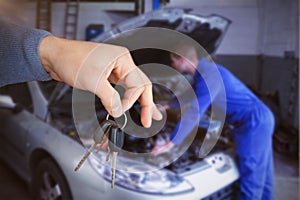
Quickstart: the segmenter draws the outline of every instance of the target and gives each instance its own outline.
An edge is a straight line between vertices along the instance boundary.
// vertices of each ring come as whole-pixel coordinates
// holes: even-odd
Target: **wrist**
[[[43,38],[40,44],[39,49],[39,53],[40,61],[46,72],[51,74],[52,71],[53,73],[53,64],[52,62],[55,57],[57,42],[58,44],[58,38],[57,38],[53,36],[48,36],[44,38]]]
[[[62,81],[70,85],[74,85],[75,78],[82,63],[86,58],[88,54],[92,51],[93,48],[98,45],[97,43],[87,42],[72,40],[68,40],[61,38],[53,36],[48,36],[43,39],[40,44],[39,49],[39,54],[41,63],[45,70],[45,71],[49,73],[52,78],[58,81]]]

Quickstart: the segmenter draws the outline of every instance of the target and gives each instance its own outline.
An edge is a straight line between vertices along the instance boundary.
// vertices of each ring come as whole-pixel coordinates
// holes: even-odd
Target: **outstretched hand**
[[[148,78],[134,63],[128,49],[118,46],[100,43],[88,42],[62,39],[52,36],[48,36],[41,41],[39,51],[41,62],[45,69],[53,79],[63,82],[79,89],[87,90],[96,94],[100,99],[109,114],[115,117],[119,117],[127,110],[138,100],[142,106],[141,115],[141,121],[144,127],[150,127],[152,119],[159,120],[163,118],[153,101],[152,90],[152,84]],[[116,90],[112,87],[110,83],[118,84],[124,87],[126,91],[122,100]]]

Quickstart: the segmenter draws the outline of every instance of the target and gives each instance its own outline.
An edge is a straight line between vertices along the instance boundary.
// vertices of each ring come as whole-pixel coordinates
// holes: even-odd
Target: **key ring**
[[[124,129],[125,125],[126,127],[127,121],[127,117],[125,113],[123,113],[125,120],[124,118],[124,123],[122,127],[120,128],[123,129]],[[109,116],[111,115],[107,114],[106,119],[107,120],[109,120]]]

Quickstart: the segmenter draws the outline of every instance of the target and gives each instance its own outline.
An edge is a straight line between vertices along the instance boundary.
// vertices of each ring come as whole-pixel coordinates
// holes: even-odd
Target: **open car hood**
[[[99,36],[92,41],[98,42],[102,42],[120,33],[138,28],[145,27],[158,27],[165,28],[178,31],[187,35],[197,41],[201,46],[205,48],[208,53],[211,54],[215,52],[227,30],[231,22],[230,20],[223,17],[219,15],[214,14],[206,17],[202,16],[195,12],[191,9],[171,8],[166,8],[154,11],[129,19],[118,25],[114,28],[110,30],[105,32]]]
[[[160,27],[175,30],[185,34],[191,37],[202,45],[209,54],[213,53],[217,48],[230,24],[230,20],[217,15],[211,15],[207,17],[203,17],[198,15],[191,10],[180,9],[176,8],[167,8],[148,13],[128,20],[114,28],[102,34],[93,40],[96,42],[103,42],[123,32],[142,27]],[[126,134],[126,143],[123,148],[126,151],[135,154],[142,153],[149,153],[152,149],[156,140],[163,140],[171,135],[177,123],[179,116],[176,110],[169,114],[170,117],[163,128],[159,133],[159,137],[156,135],[151,138],[141,138]],[[186,90],[182,88],[180,82],[180,76],[164,73],[160,70],[156,75],[151,78],[159,80],[152,83],[162,83],[163,86],[155,84],[153,86],[153,96],[156,102],[166,102],[180,95]],[[165,168],[179,174],[183,169],[189,171],[194,164],[201,160],[198,156],[200,151],[201,144],[206,136],[206,133],[207,123],[199,132],[187,151],[175,162]],[[131,52],[136,64],[139,66],[146,63],[160,63],[170,66],[166,60],[169,58],[169,52],[157,49],[152,49],[142,49]],[[62,116],[62,111],[66,110],[66,112],[70,113],[66,105],[59,106],[54,103],[59,100],[65,95],[70,95],[68,86],[61,85],[57,86],[50,98],[53,102],[48,105],[53,105],[52,112]],[[162,167],[161,164],[166,160],[164,156],[170,156],[174,157],[178,155],[176,151],[171,151],[172,155],[165,155],[158,159],[154,157],[147,158],[135,156],[135,160],[144,164],[148,164]],[[136,103],[129,112],[132,119],[140,126],[140,106]],[[224,142],[221,139],[214,149],[215,152],[227,150],[229,147],[228,142]],[[99,121],[103,120],[106,115],[105,109],[96,108],[96,114]],[[215,130],[209,130],[211,140],[215,141],[214,134],[218,132],[221,123],[215,122]],[[64,128],[64,132],[76,131],[75,127],[73,124]],[[91,127],[90,123],[82,123],[82,128]],[[228,138],[226,130],[228,129],[223,129],[224,134],[223,138]],[[93,131],[86,131],[88,135]],[[86,136],[87,139],[92,137]],[[87,144],[85,141],[81,143]],[[135,132],[135,129],[130,132]],[[211,120],[208,124],[212,123]]]
[[[122,23],[98,36],[92,41],[99,42],[105,42],[121,33],[143,27],[159,27],[174,30],[184,34],[195,40],[210,54],[214,53],[222,40],[231,22],[229,19],[215,14],[207,16],[202,16],[191,9],[173,8],[163,8],[126,20]],[[161,72],[154,76],[150,77],[151,81],[162,83],[174,92],[172,95],[169,90],[153,85],[154,94],[160,98],[155,100],[171,100],[175,95],[179,95],[186,89],[180,84],[181,77],[177,75],[165,74]],[[131,52],[135,62],[138,66],[147,63],[158,63],[170,66],[169,52],[149,49],[145,49],[141,50],[136,50]],[[61,99],[70,88],[62,83],[57,85],[49,100],[49,107],[60,99]],[[188,81],[193,79],[185,75]]]

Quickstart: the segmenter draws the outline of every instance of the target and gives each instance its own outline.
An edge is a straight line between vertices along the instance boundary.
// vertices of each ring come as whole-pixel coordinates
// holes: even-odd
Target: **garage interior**
[[[0,11],[2,15],[11,19],[16,23],[27,27],[47,30],[56,36],[68,39],[90,41],[127,20],[158,9],[174,7],[192,9],[204,16],[216,14],[226,17],[231,23],[222,41],[213,56],[216,61],[227,68],[243,82],[252,89],[257,96],[272,110],[276,120],[276,127],[273,137],[273,142],[275,173],[275,199],[280,200],[290,199],[295,200],[299,199],[299,10],[299,2],[295,0],[286,1],[276,0],[230,0],[224,1],[218,0],[83,0],[0,0]],[[23,200],[31,199],[27,184],[1,159],[0,164],[0,199]]]

